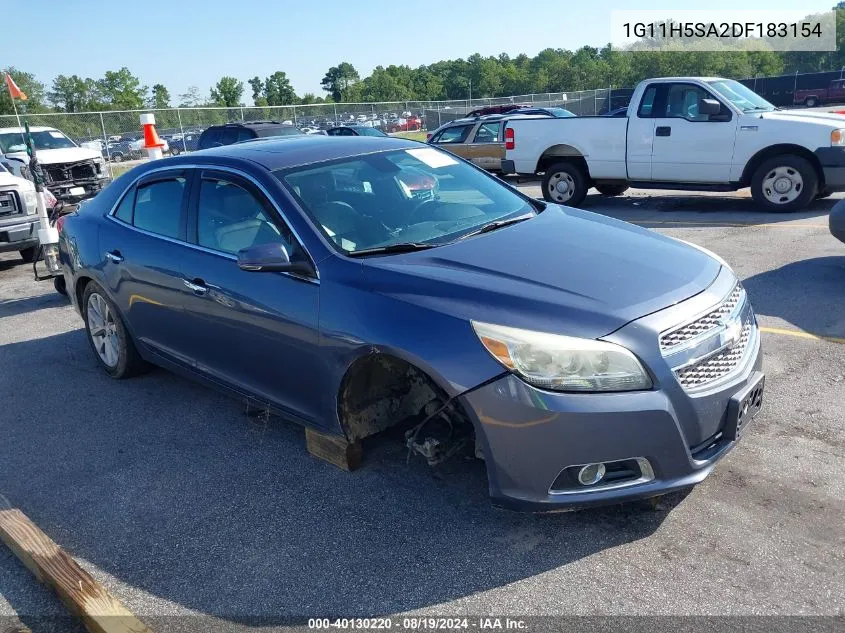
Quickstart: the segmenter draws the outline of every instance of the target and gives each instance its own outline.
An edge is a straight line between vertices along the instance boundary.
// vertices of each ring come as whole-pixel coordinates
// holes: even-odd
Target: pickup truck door
[[[628,118],[626,152],[627,173],[630,180],[640,180],[647,181],[651,180],[652,168],[651,164],[653,148],[655,120],[652,116],[653,107],[659,84],[652,84],[645,89],[639,102],[639,106],[630,105],[627,114]]]
[[[737,120],[730,108],[708,90],[696,84],[677,82],[660,84],[652,111],[654,122],[654,136],[652,149],[651,180],[661,182],[710,183],[729,183],[736,134]],[[702,99],[714,99],[722,103],[722,111],[717,115],[699,114],[699,104]]]

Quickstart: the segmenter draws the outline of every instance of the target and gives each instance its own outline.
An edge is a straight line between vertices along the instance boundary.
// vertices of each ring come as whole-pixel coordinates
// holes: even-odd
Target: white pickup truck
[[[545,200],[572,206],[580,205],[591,186],[609,197],[623,193],[628,187],[691,190],[731,191],[750,186],[753,199],[766,211],[787,212],[803,208],[814,199],[845,189],[845,116],[829,113],[780,110],[737,81],[719,78],[678,77],[643,80],[634,91],[625,117],[601,117],[513,119],[505,129],[506,155],[502,165],[504,173],[543,174],[542,187]]]

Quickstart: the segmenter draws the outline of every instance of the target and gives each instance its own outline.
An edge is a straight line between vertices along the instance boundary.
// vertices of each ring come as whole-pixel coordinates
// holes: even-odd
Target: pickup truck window
[[[638,111],[638,116],[641,118],[651,118],[653,115],[653,109],[655,97],[657,93],[657,85],[652,85],[646,89],[640,104]]]
[[[671,84],[667,94],[665,110],[663,116],[667,118],[681,118],[693,121],[709,121],[709,115],[699,113],[699,101],[704,99],[713,98],[711,94],[705,90],[697,86],[690,84]]]

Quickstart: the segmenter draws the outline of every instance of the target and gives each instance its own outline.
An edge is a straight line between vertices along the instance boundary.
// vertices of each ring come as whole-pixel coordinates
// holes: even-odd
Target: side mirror
[[[701,99],[698,104],[698,110],[700,115],[718,115],[721,111],[721,103],[715,99]]]
[[[314,276],[313,267],[307,261],[292,261],[284,245],[279,242],[275,242],[256,245],[238,251],[238,265],[242,270],[250,272],[285,272],[308,276]]]

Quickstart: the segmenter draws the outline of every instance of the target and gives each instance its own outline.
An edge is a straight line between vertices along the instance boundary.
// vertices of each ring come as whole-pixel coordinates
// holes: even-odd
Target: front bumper
[[[37,216],[24,216],[22,218],[0,223],[0,252],[17,251],[39,245],[38,236],[39,220]]]
[[[485,456],[492,503],[517,510],[540,511],[567,510],[656,496],[697,484],[711,472],[716,462],[737,444],[723,435],[729,421],[728,408],[731,398],[762,377],[762,357],[759,333],[753,338],[742,363],[728,379],[711,388],[692,392],[684,391],[668,366],[661,368],[657,359],[648,357],[641,347],[649,344],[650,334],[643,336],[644,331],[662,332],[663,322],[652,329],[649,319],[660,321],[666,318],[659,314],[633,322],[607,338],[631,348],[653,372],[655,387],[650,391],[598,394],[555,393],[535,388],[510,373],[460,396],[463,404],[474,425]],[[629,480],[623,485],[605,489],[589,487],[551,490],[564,469],[583,464],[630,461],[645,458],[654,476]],[[692,303],[695,311],[709,300],[703,297],[683,303]],[[724,294],[724,282],[715,294]]]
[[[815,150],[815,154],[821,165],[823,172],[825,184],[824,185],[825,189],[832,191],[845,191],[845,147],[822,147]]]
[[[107,185],[111,180],[108,178],[100,178],[77,183],[73,182],[51,183],[47,183],[46,186],[57,199],[63,202],[70,204],[93,197]]]

